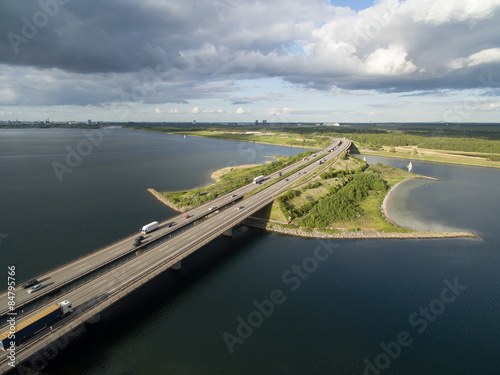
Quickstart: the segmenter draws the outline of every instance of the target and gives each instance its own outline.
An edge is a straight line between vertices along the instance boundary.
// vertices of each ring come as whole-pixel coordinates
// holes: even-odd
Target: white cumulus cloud
[[[412,62],[407,60],[408,53],[400,46],[392,44],[387,48],[379,48],[368,56],[365,62],[367,71],[372,74],[391,75],[403,75],[415,71],[417,68]]]
[[[461,58],[455,59],[447,65],[452,69],[460,69],[466,67],[475,66],[483,64],[494,63],[500,63],[500,48],[490,48],[473,54],[465,58]]]
[[[245,110],[243,107],[239,107],[238,109],[237,107],[236,114],[242,115],[249,114],[253,111],[249,110]]]

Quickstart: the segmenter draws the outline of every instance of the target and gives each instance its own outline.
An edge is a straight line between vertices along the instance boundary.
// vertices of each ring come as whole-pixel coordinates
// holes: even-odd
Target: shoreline
[[[148,188],[147,191],[155,197],[159,201],[173,210],[180,213],[187,211],[191,207],[185,207],[179,208],[171,202],[162,194],[154,188]],[[208,186],[210,186],[219,182],[222,176],[229,172],[233,169],[239,169],[250,168],[258,166],[262,166],[262,164],[252,164],[250,165],[244,165],[233,167],[225,167],[215,171],[211,174],[211,178],[215,181]]]
[[[394,155],[386,153],[367,150],[360,150],[359,153],[368,155],[385,157],[405,159],[428,162],[432,162],[450,164],[479,167],[483,167],[500,169],[500,165],[493,165],[469,163],[457,161],[450,161],[430,159],[416,157],[412,157],[412,155]],[[262,144],[285,147],[301,148],[304,150],[314,150],[317,148],[309,148],[298,145],[285,145],[268,142],[250,140],[236,139],[229,139],[221,137],[214,137],[203,135],[184,133],[154,131],[156,130],[137,129],[129,128],[133,130],[146,131],[176,135],[185,135],[193,137],[208,138],[230,141]],[[440,152],[445,150],[430,149],[430,151]],[[357,154],[351,154],[354,156]]]
[[[221,137],[214,137],[202,135],[185,133],[175,132],[168,132],[153,130],[145,129],[125,128],[127,129],[141,131],[146,131],[160,133],[176,135],[184,135],[192,137],[196,137],[221,140],[239,142],[254,143],[268,145],[284,147],[302,148],[304,151],[309,150],[316,150],[322,146],[310,147],[306,147],[298,145],[285,145],[268,142],[250,140],[230,139],[225,138]]]
[[[410,155],[388,155],[390,154],[374,151],[370,151],[364,150],[357,154],[352,155],[367,155],[383,157],[403,159],[406,159],[414,161],[431,162],[449,164],[453,165],[457,165],[477,167],[484,167],[489,168],[500,169],[500,165],[493,165],[481,164],[469,163],[457,161],[451,161],[431,159],[426,159],[417,157],[413,157]],[[433,150],[434,151],[441,151],[439,150]]]
[[[253,143],[276,146],[285,147],[302,148],[304,151],[309,150],[315,150],[319,147],[322,148],[320,147],[322,146],[312,147],[306,147],[298,145],[285,145],[268,142],[253,140],[228,139],[223,137],[215,137],[200,135],[191,134],[171,133],[167,133],[169,134],[180,135],[184,135],[203,138],[216,139],[228,141],[243,142],[249,143]]]
[[[246,164],[248,165],[243,165],[231,167],[225,167],[217,170],[212,173],[210,177],[215,181],[215,183],[219,182],[224,175],[228,173],[234,169],[243,169],[256,167],[263,166],[263,164]]]
[[[353,240],[376,239],[422,239],[467,238],[479,238],[475,235],[467,232],[438,232],[428,231],[398,232],[387,232],[363,230],[352,232],[347,231],[330,234],[315,230],[309,231],[305,231],[299,228],[283,228],[279,223],[264,219],[250,217],[243,220],[242,224],[275,233],[304,238],[329,239],[349,239]],[[409,177],[393,186],[386,195],[383,202],[382,207],[383,212],[387,221],[398,228],[402,228],[393,221],[387,213],[387,202],[393,190],[407,180],[418,178],[423,178],[433,180],[438,180],[430,177]],[[186,210],[177,208],[160,193],[151,187],[146,190],[153,195],[156,199],[173,210],[179,213],[185,212]]]
[[[349,239],[353,240],[376,239],[433,239],[456,238],[478,238],[477,236],[471,233],[463,232],[444,232],[418,231],[406,233],[394,232],[366,231],[362,230],[354,232],[342,232],[330,234],[314,230],[307,232],[300,229],[291,229],[278,226],[278,227],[267,221],[259,223],[258,221],[251,217],[243,220],[243,225],[249,226],[280,234],[305,238],[326,239]]]
[[[438,179],[430,177],[422,176],[414,176],[404,179],[404,180],[397,183],[389,190],[383,200],[383,202],[381,206],[382,211],[385,217],[386,221],[395,226],[400,228],[404,228],[394,222],[388,213],[387,204],[388,206],[388,201],[391,195],[395,189],[403,183],[409,180],[421,178],[423,179],[427,179],[431,180],[438,181]]]
[[[147,191],[151,194],[159,201],[163,204],[175,211],[181,213],[185,211],[186,210],[182,208],[178,208],[159,192],[156,190],[152,188],[148,188]]]

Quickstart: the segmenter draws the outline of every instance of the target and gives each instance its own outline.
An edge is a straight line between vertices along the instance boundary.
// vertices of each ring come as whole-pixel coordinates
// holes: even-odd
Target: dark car
[[[173,223],[170,223],[166,226],[169,228],[173,226]]]
[[[31,280],[25,283],[22,287],[24,289],[30,288],[31,287],[39,283],[40,282],[36,279],[32,280]]]
[[[136,240],[133,245],[135,247],[137,247],[141,245],[141,241],[140,240]]]
[[[138,240],[139,242],[143,240],[144,238],[145,240],[145,237],[141,235],[142,236],[140,236],[135,239],[136,243]]]

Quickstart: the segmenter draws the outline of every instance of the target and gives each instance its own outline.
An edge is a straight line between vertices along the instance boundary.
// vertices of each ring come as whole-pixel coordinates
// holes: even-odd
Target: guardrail
[[[185,249],[169,256],[154,267],[141,274],[134,277],[125,285],[121,286],[102,300],[98,302],[91,308],[84,312],[80,312],[67,322],[57,326],[55,330],[47,332],[29,343],[16,354],[16,363],[20,363],[35,354],[35,350],[39,350],[72,331],[117,301],[186,257],[227,230],[231,228],[240,221],[256,212],[271,202],[281,193],[283,189],[278,189],[274,192],[266,196],[257,203],[253,208],[243,211],[231,220],[205,235],[199,238],[194,242],[185,247]],[[98,275],[100,277],[124,264],[120,263],[113,267]],[[339,152],[339,153],[346,152],[350,146],[349,140]],[[97,275],[94,277],[75,287],[75,289],[96,279]],[[158,243],[156,241],[167,236],[165,234],[154,241],[156,247],[165,241]],[[12,368],[5,369],[6,363],[1,364],[3,374],[5,370],[10,371]],[[124,262],[127,263],[136,258],[135,256]],[[213,212],[209,212],[202,217],[205,218]],[[227,207],[231,202],[222,207]],[[136,248],[134,251],[141,250]],[[115,242],[118,243],[124,239]]]
[[[38,279],[46,277],[50,274],[67,266],[72,263],[76,262],[90,255],[96,254],[104,250],[134,236],[134,234],[129,234],[117,240],[108,243],[104,245],[83,254],[73,259],[58,265],[43,274],[31,276],[24,281],[17,284],[21,285],[32,279],[36,278]],[[162,222],[161,220],[160,226],[165,224],[169,221],[172,221],[173,218],[165,218]],[[22,303],[24,304],[31,303],[37,300],[37,297],[34,297]],[[161,236],[155,239],[155,241],[171,233],[176,231],[172,231]],[[302,161],[298,161],[284,167],[285,168],[292,166],[301,162]],[[0,290],[0,295],[6,293],[8,289]],[[189,211],[181,213],[184,214],[189,213]],[[279,173],[277,171],[270,174]],[[133,248],[130,252],[134,252]],[[176,230],[182,229],[181,227]],[[205,204],[209,204],[206,201]]]

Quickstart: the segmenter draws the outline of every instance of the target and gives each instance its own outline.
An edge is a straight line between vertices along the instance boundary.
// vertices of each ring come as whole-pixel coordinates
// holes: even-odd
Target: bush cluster
[[[331,189],[331,195],[323,197],[315,204],[310,208],[308,203],[293,212],[304,217],[299,220],[299,225],[310,228],[324,228],[334,222],[339,222],[352,220],[363,214],[359,203],[366,198],[371,190],[376,191],[386,191],[388,187],[387,183],[377,173],[357,171],[356,173],[348,176],[348,180],[343,187]],[[306,216],[302,216],[308,212],[304,208],[309,208],[309,214]]]

